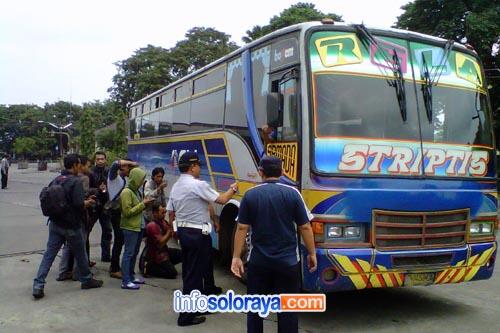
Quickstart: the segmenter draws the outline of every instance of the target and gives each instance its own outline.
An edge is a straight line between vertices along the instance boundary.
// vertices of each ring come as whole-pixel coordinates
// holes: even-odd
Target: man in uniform
[[[210,263],[211,249],[211,239],[209,235],[211,230],[209,211],[209,204],[213,202],[224,204],[228,202],[237,191],[237,184],[233,183],[227,191],[221,194],[212,189],[207,182],[199,180],[201,169],[199,157],[196,152],[186,152],[179,159],[178,165],[181,175],[172,188],[167,206],[169,213],[169,221],[171,225],[175,216],[177,231],[182,251],[182,266],[183,294],[188,295],[194,290],[204,291],[204,279]],[[205,317],[197,317],[195,313],[179,313],[178,326],[185,326],[199,324],[205,322]]]
[[[262,158],[259,164],[259,173],[264,183],[255,187],[246,192],[240,204],[237,229],[234,240],[234,249],[231,270],[236,276],[241,278],[244,268],[241,258],[242,251],[246,236],[251,227],[251,243],[252,249],[248,264],[247,283],[247,294],[265,294],[298,293],[300,284],[300,269],[296,226],[308,251],[307,261],[308,267],[311,272],[316,271],[317,265],[313,233],[310,222],[312,215],[307,208],[299,191],[293,187],[279,183],[279,178],[282,174],[282,161],[275,157],[267,156]],[[298,318],[296,313],[292,312],[278,313],[278,332],[284,332],[291,333],[298,332]],[[257,313],[249,312],[247,316],[247,332],[252,333],[263,332],[263,320]]]

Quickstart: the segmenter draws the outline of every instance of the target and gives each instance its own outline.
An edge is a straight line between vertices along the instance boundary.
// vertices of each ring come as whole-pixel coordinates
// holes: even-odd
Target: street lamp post
[[[44,123],[49,125],[58,130],[58,132],[54,132],[55,134],[59,134],[59,147],[61,160],[62,160],[64,155],[63,152],[62,135],[66,135],[68,139],[68,145],[70,141],[70,137],[69,133],[61,131],[67,129],[72,126],[72,125],[71,121],[69,124],[63,126],[59,126],[54,124],[50,122],[39,120],[38,123]]]

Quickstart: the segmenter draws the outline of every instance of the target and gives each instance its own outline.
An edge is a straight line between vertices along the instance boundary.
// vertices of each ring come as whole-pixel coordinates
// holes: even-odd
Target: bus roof
[[[325,25],[327,26],[331,26],[331,24],[324,24],[318,20],[313,22],[306,22],[293,25],[277,30],[254,41],[243,46],[221,58],[195,71],[176,81],[171,83],[164,87],[154,92],[131,104],[130,107],[132,107],[142,103],[154,96],[159,94],[173,87],[198,75],[211,68],[216,66],[254,46],[263,43],[276,37],[296,31],[306,30],[312,27]],[[367,26],[367,29],[376,32],[383,33],[381,32],[389,33],[410,38],[424,39],[440,43],[444,43],[448,40],[442,38],[402,29],[377,27],[373,26]],[[339,23],[335,22],[335,27],[341,27],[345,29],[352,29],[354,23],[347,23],[343,22]],[[455,42],[454,43],[453,47],[458,48],[467,53],[471,53],[471,50],[459,43]]]

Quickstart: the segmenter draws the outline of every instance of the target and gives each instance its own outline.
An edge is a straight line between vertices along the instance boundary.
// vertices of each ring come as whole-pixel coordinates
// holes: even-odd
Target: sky
[[[189,29],[196,26],[211,27],[231,35],[231,40],[242,46],[241,37],[255,25],[266,25],[270,18],[299,1],[283,0],[255,0],[251,1],[225,0],[196,1],[136,0],[44,0],[17,0],[0,2],[0,104],[36,104],[40,106],[62,100],[77,104],[109,98],[107,89],[112,86],[112,78],[116,73],[115,62],[129,58],[136,50],[149,44],[166,48],[172,48],[181,39]],[[344,21],[350,23],[364,23],[369,26],[390,27],[402,12],[400,8],[410,0],[343,0],[302,0],[316,4],[317,9],[325,13],[332,12],[342,16]]]

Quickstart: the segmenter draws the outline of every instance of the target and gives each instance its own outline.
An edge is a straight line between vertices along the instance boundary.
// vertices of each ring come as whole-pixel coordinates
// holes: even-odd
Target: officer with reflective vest
[[[227,191],[221,194],[216,191],[206,182],[199,179],[201,171],[201,162],[196,152],[187,152],[180,156],[178,164],[181,175],[172,188],[167,206],[169,213],[169,221],[172,225],[175,216],[178,236],[182,250],[182,265],[183,295],[189,295],[194,289],[202,292],[208,288],[212,288],[216,286],[204,286],[204,277],[208,272],[211,261],[211,239],[210,234],[212,226],[210,222],[209,207],[210,203],[226,204],[238,190],[237,183],[233,183]],[[185,326],[199,324],[205,322],[205,317],[200,317],[195,313],[179,313],[178,326]]]

